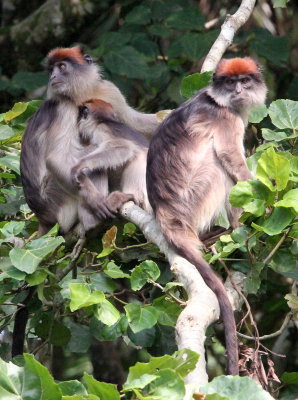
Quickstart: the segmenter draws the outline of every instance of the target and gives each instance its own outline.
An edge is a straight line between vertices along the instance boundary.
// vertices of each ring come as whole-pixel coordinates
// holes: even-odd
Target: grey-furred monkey
[[[29,121],[23,137],[21,157],[21,175],[26,199],[29,206],[35,213],[39,221],[39,235],[45,234],[56,222],[59,222],[61,231],[65,233],[74,227],[78,221],[81,201],[77,187],[73,185],[70,172],[80,159],[93,149],[81,143],[78,132],[78,106],[90,99],[100,99],[111,104],[117,120],[143,133],[152,135],[158,125],[156,114],[146,114],[138,112],[130,107],[117,87],[111,82],[101,79],[98,68],[89,56],[83,53],[82,48],[78,46],[73,48],[63,48],[52,50],[47,57],[47,65],[49,72],[49,80],[47,98]],[[97,173],[93,181],[94,185],[102,196],[108,192],[106,176]],[[106,215],[113,215],[113,210],[106,209]],[[81,225],[80,234],[84,236],[84,230]]]
[[[233,185],[239,181],[251,179],[251,174],[246,164],[243,143],[245,128],[250,108],[264,103],[267,91],[257,64],[250,58],[237,58],[229,60],[221,60],[213,77],[213,83],[200,91],[168,116],[160,125],[149,146],[147,165],[147,188],[149,200],[162,231],[169,244],[182,256],[196,266],[206,283],[217,295],[225,327],[227,357],[227,374],[237,375],[239,371],[238,366],[238,347],[235,322],[232,308],[224,287],[221,281],[212,270],[209,264],[204,260],[200,251],[201,243],[199,235],[208,229],[220,212],[225,206],[232,228],[237,227],[241,210],[233,208],[229,202],[229,192]]]
[[[80,107],[78,124],[80,141],[87,146],[94,149],[83,157],[73,168],[71,172],[73,185],[78,187],[80,196],[84,201],[84,208],[79,212],[87,215],[80,215],[80,219],[85,225],[86,231],[94,226],[94,217],[105,218],[111,212],[116,213],[120,205],[131,199],[138,205],[148,212],[152,211],[148,200],[146,186],[146,163],[148,148],[148,143],[143,135],[124,124],[116,120],[114,110],[110,104],[98,99],[91,99]],[[102,197],[98,197],[98,191],[94,184],[98,176],[108,184]]]
[[[83,52],[80,46],[72,48],[63,48],[52,50],[47,57],[47,65],[49,72],[49,79],[47,97],[38,110],[30,119],[23,137],[21,155],[21,176],[26,200],[29,206],[35,213],[39,222],[39,236],[45,234],[55,223],[59,222],[61,232],[66,233],[76,226],[80,236],[84,236],[86,231],[94,226],[103,218],[114,215],[125,201],[139,197],[133,190],[133,185],[128,185],[127,181],[122,190],[130,189],[131,193],[114,192],[105,200],[110,191],[107,170],[93,171],[84,182],[80,181],[80,186],[73,182],[73,176],[71,172],[80,160],[86,160],[87,154],[93,152],[98,144],[94,143],[88,145],[83,142],[79,135],[78,124],[79,105],[90,99],[100,99],[111,104],[117,119],[127,131],[130,127],[148,135],[153,135],[159,122],[154,114],[145,114],[137,111],[130,107],[117,87],[112,83],[101,78],[98,67],[93,63],[91,58]],[[23,350],[28,311],[27,307],[23,307],[16,314],[13,336],[12,356],[22,354]],[[146,157],[142,158],[140,167],[145,177]],[[28,297],[22,302],[26,305],[32,297],[34,289],[30,288]],[[92,185],[93,191],[88,193],[85,189],[88,182]],[[127,168],[126,172],[134,178],[134,171]],[[126,162],[126,156],[119,151],[118,156],[123,156]],[[132,149],[136,145],[132,142]]]

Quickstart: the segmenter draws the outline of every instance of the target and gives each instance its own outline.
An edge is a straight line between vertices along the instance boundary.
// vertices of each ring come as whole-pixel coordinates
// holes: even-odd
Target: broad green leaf
[[[243,206],[243,210],[246,212],[250,213],[258,217],[263,215],[264,213],[265,215],[266,207],[266,202],[263,200],[256,199],[251,202]]]
[[[291,190],[284,195],[283,199],[275,203],[275,207],[293,207],[297,213],[298,211],[298,188]]]
[[[185,394],[185,387],[183,379],[176,371],[169,369],[163,369],[158,372],[158,378],[150,383],[148,389],[149,395],[154,396],[160,396],[160,399],[164,399],[179,400],[183,399]]]
[[[42,396],[41,394],[40,400],[61,400],[62,393],[58,386],[54,381],[53,377],[50,374],[46,367],[45,367],[37,361],[35,360],[33,355],[29,354],[24,354],[24,358],[26,363],[26,366],[39,378],[42,391]]]
[[[129,278],[130,280],[130,275],[123,272],[120,267],[115,264],[114,261],[110,261],[106,266],[104,269],[104,273],[114,279],[121,278]]]
[[[156,299],[153,301],[153,305],[158,311],[158,321],[160,324],[175,327],[176,322],[179,315],[182,310],[181,306],[176,302],[172,299],[166,300],[168,296],[165,295]]]
[[[39,337],[43,339],[49,339],[50,343],[56,346],[62,346],[66,345],[69,341],[71,336],[71,333],[69,329],[59,321],[53,321],[52,314],[44,314],[41,318],[38,324],[35,328],[35,334]]]
[[[136,230],[136,226],[133,223],[129,222],[125,224],[123,230],[123,235],[133,236],[133,234],[134,234]]]
[[[17,102],[19,103],[15,103],[15,104],[11,110],[5,113],[4,120],[6,122],[7,122],[15,118],[24,112],[27,108],[27,103],[21,102]]]
[[[30,286],[34,286],[38,285],[43,282],[44,282],[47,277],[47,272],[43,270],[37,270],[32,274],[28,274],[25,279],[29,284]]]
[[[158,36],[163,38],[167,38],[171,33],[169,29],[167,29],[164,25],[160,24],[155,24],[148,27],[148,31],[153,35]]]
[[[7,222],[0,230],[1,233],[6,237],[16,236],[23,231],[25,224],[25,222],[23,221],[9,221],[11,222]]]
[[[280,233],[290,224],[294,217],[295,216],[291,210],[286,208],[280,207],[276,207],[273,212],[268,219],[267,219],[261,224],[262,223],[255,224],[257,223],[252,223],[252,226],[259,230],[260,230],[266,233],[271,236],[276,235]]]
[[[102,400],[120,400],[120,395],[115,385],[108,383],[100,382],[95,379],[92,376],[88,375],[85,371],[84,375],[84,379],[87,385],[88,393],[93,394],[97,396]]]
[[[101,400],[98,396],[91,394],[88,394],[84,395],[74,395],[70,396],[66,395],[67,396],[62,396],[62,400]]]
[[[273,0],[273,7],[276,8],[278,7],[285,8],[287,7],[287,3],[291,0]]]
[[[289,38],[285,36],[283,37],[273,35],[267,30],[263,28],[257,28],[252,31],[250,35],[251,38],[249,47],[250,51],[254,52],[261,56],[269,60],[275,65],[283,65],[287,61],[289,54]]]
[[[261,181],[272,191],[278,190],[279,191],[285,189],[287,185],[289,177],[290,171],[290,163],[288,159],[281,153],[276,153],[272,147],[264,152],[261,156],[258,162],[257,171],[257,178]],[[275,182],[274,186],[272,182],[273,178]]]
[[[116,226],[112,226],[104,235],[102,239],[103,248],[102,252],[97,255],[97,258],[100,258],[105,257],[113,252],[115,249],[114,247],[117,234],[117,228]]]
[[[90,306],[91,305],[100,303],[104,301],[105,297],[104,292],[97,290],[91,293],[90,287],[84,284],[78,283],[73,283],[69,285],[71,302],[70,303],[70,309],[72,312],[81,308]]]
[[[90,275],[90,281],[92,289],[100,290],[104,292],[109,293],[114,292],[117,287],[117,286],[113,280],[105,275],[104,273],[98,273]]]
[[[152,16],[151,9],[149,6],[143,5],[139,5],[134,7],[133,6],[132,11],[131,11],[127,14],[125,19],[127,23],[142,25],[143,26],[150,22]]]
[[[211,72],[197,73],[193,74],[183,78],[181,85],[181,92],[184,97],[188,99],[189,98],[193,96],[196,92],[210,84],[212,80],[213,72],[209,71]]]
[[[297,257],[291,253],[288,249],[279,249],[274,255],[270,261],[269,262],[269,266],[276,272],[281,274],[286,277],[291,278],[295,280],[298,280],[298,278]]]
[[[142,363],[138,362],[132,367],[130,367],[128,377],[126,382],[124,385],[125,390],[136,388],[142,388],[146,386],[152,380],[156,379],[155,374],[159,372],[160,370],[168,368],[174,370],[183,378],[191,372],[195,367],[199,357],[197,353],[188,349],[181,349],[173,354],[173,356],[167,355],[160,357],[152,357],[148,363]]]
[[[104,63],[107,68],[112,72],[129,78],[144,79],[148,73],[148,69],[146,57],[131,46],[123,46],[122,48],[116,51],[112,51],[104,56]]]
[[[159,278],[160,274],[160,270],[155,262],[150,260],[146,260],[134,268],[131,275],[131,288],[134,290],[138,290],[142,288],[146,283],[148,279],[155,281]]]
[[[166,292],[174,288],[179,287],[183,287],[184,285],[183,283],[179,282],[168,282],[164,288],[163,291]]]
[[[216,394],[220,393],[221,396],[226,396],[228,400],[273,400],[269,393],[262,389],[262,387],[255,381],[247,377],[231,376],[219,376],[211,381],[211,382],[200,387],[200,391],[207,394],[206,399],[207,400],[215,398],[207,396],[209,395]]]
[[[128,324],[127,318],[126,316],[122,314],[121,317],[114,325],[110,326],[105,325],[101,322],[96,319],[95,317],[91,318],[90,325],[90,331],[93,336],[97,339],[101,341],[110,341],[115,340],[126,332]]]
[[[175,38],[171,43],[168,49],[168,56],[170,60],[176,57],[185,57],[192,61],[197,61],[201,59],[207,53],[210,48],[210,38],[214,39],[218,32],[211,31],[206,34],[198,33],[186,33]]]
[[[23,369],[17,366],[11,362],[7,363],[0,359],[0,398],[10,400],[17,400],[22,399],[21,395],[22,393]]]
[[[264,139],[271,141],[275,141],[279,142],[279,141],[291,139],[296,137],[296,135],[287,135],[285,132],[281,131],[274,131],[270,129],[264,128],[262,130],[262,135]]]
[[[284,129],[288,128],[292,130],[298,130],[298,102],[291,100],[277,100],[272,102],[269,108],[269,114],[273,124],[280,129]]]
[[[76,394],[79,395],[79,394],[86,395],[88,394],[83,384],[77,380],[71,380],[69,381],[60,382],[59,381],[58,386],[64,396],[71,396]]]
[[[20,175],[20,159],[18,156],[8,155],[7,156],[1,157],[0,160],[0,165],[3,165],[7,167],[15,172],[19,175]]]
[[[262,182],[254,180],[250,180],[248,181],[241,181],[236,184],[231,190],[230,195],[230,200],[231,204],[235,207],[243,207],[251,202],[255,200],[267,201],[270,205],[274,197],[272,199],[272,193]]]
[[[266,106],[265,105],[261,105],[257,107],[251,109],[248,117],[248,121],[251,123],[258,123],[262,121],[268,114],[268,110]]]
[[[145,306],[143,307],[134,303],[130,303],[124,307],[125,309],[129,324],[133,332],[136,333],[144,329],[150,328],[156,324],[158,317],[158,311],[154,307],[150,306]]]
[[[139,346],[142,348],[145,347],[145,348],[152,347],[156,341],[157,332],[156,330],[156,326],[153,327],[148,329],[145,329],[137,333],[133,332],[129,326],[126,332],[127,336],[134,345]]]
[[[95,315],[97,319],[101,321],[105,324],[109,326],[111,326],[115,324],[120,318],[120,312],[116,309],[114,305],[107,300],[105,299],[105,300],[101,301],[97,311]]]
[[[203,29],[205,20],[204,16],[197,7],[189,7],[182,10],[176,13],[171,14],[165,21],[166,25],[170,27],[179,31],[198,30]]]
[[[0,141],[7,139],[14,136],[15,134],[15,133],[12,128],[7,125],[0,125]]]
[[[71,338],[69,342],[67,343],[66,348],[68,351],[76,353],[86,353],[88,350],[91,344],[92,340],[92,336],[89,327],[84,325],[78,324],[71,321],[67,321],[66,324],[71,333]]]
[[[12,77],[12,82],[14,85],[27,91],[30,91],[35,90],[43,86],[46,86],[48,80],[48,76],[46,72],[44,71],[37,72],[23,71],[19,71]]]
[[[261,284],[261,280],[260,275],[262,271],[265,266],[265,264],[261,262],[255,262],[252,269],[251,270],[247,275],[247,276],[244,281],[244,289],[246,293],[251,294],[257,294]]]
[[[11,250],[9,254],[12,264],[18,269],[27,273],[27,274],[31,274],[35,271],[42,260],[53,251],[62,243],[64,242],[64,237],[59,237],[53,238],[52,236],[47,238],[41,238],[37,239],[26,245],[23,249],[19,248],[15,248]]]

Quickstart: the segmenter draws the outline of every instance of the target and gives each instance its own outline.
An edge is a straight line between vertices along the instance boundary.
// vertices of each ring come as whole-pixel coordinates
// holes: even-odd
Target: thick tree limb
[[[243,0],[239,8],[235,14],[231,15],[227,15],[226,19],[223,25],[222,25],[220,34],[211,48],[209,52],[206,57],[202,67],[201,72],[211,71],[215,70],[218,63],[222,57],[224,53],[228,47],[233,41],[234,36],[238,29],[246,23],[253,11],[255,4],[256,0]]]
[[[208,326],[218,320],[220,313],[219,306],[216,295],[208,287],[195,267],[186,260],[176,254],[168,245],[160,230],[160,229],[154,218],[138,207],[131,202],[124,204],[121,212],[122,216],[129,220],[139,227],[143,232],[148,241],[155,243],[165,255],[169,261],[172,270],[176,276],[178,281],[183,283],[188,296],[187,305],[180,315],[176,327],[176,334],[177,344],[179,348],[188,348],[199,353],[200,357],[195,369],[186,379],[186,384],[195,385],[197,391],[202,384],[208,382],[208,376],[206,370],[205,352],[204,343]],[[234,308],[238,308],[240,300],[238,295],[228,279],[225,285]],[[242,282],[245,276],[237,271],[233,276],[234,281],[238,284]]]

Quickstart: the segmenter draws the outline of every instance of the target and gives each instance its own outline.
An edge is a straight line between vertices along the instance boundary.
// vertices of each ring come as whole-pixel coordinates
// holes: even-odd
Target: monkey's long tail
[[[224,323],[227,358],[227,373],[231,375],[239,375],[238,359],[239,361],[238,344],[236,330],[236,325],[234,317],[233,310],[223,283],[221,281],[212,270],[210,265],[204,260],[199,248],[200,243],[198,239],[194,237],[190,237],[180,231],[179,234],[172,231],[171,234],[171,238],[168,238],[169,242],[173,245],[179,255],[180,255],[186,259],[195,266],[203,278],[205,282],[216,295],[218,299],[221,313]]]

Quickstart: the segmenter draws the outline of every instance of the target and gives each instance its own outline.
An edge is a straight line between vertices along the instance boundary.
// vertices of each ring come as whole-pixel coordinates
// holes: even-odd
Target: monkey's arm
[[[73,181],[75,182],[77,177],[83,170],[91,172],[95,170],[106,171],[110,169],[112,170],[124,165],[135,157],[137,151],[137,147],[131,143],[127,141],[123,140],[113,141],[107,141],[99,146],[96,150],[82,158],[72,169],[71,173]]]
[[[230,176],[235,183],[239,181],[244,181],[253,178],[247,166],[244,154],[243,140],[244,132],[244,128],[242,127],[240,122],[236,121],[235,124],[222,124],[215,129],[213,138],[214,142],[214,148],[217,156],[223,168]]]
[[[99,97],[113,105],[112,106],[116,113],[117,119],[119,121],[150,137],[154,134],[159,124],[157,119],[156,114],[148,114],[140,112],[134,109],[127,104],[126,100],[120,91],[112,82],[105,80],[101,80],[100,83]]]

